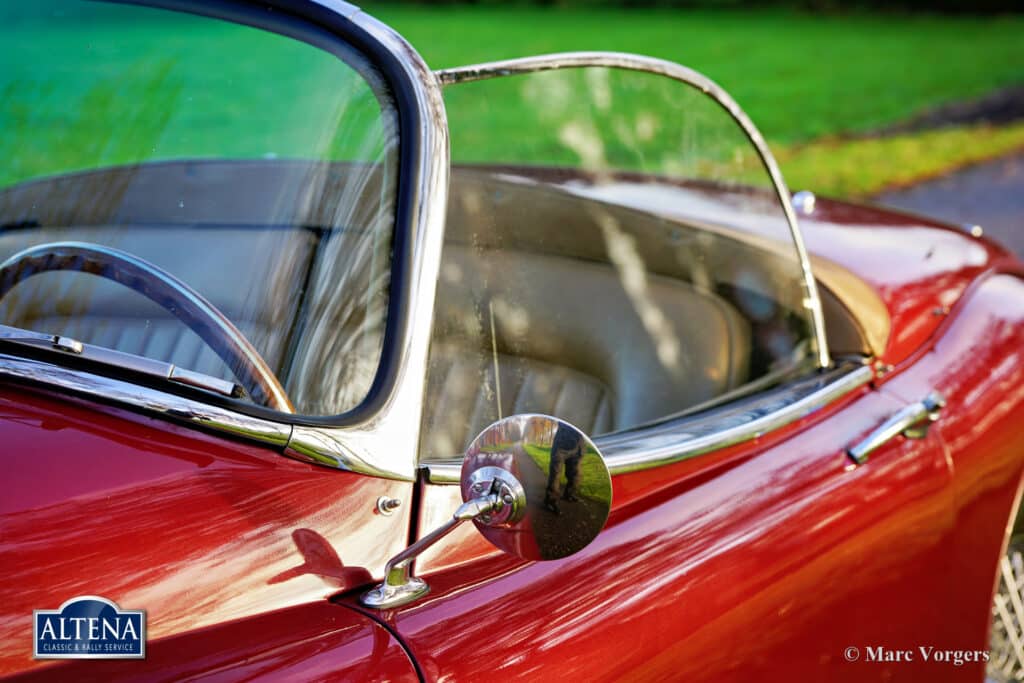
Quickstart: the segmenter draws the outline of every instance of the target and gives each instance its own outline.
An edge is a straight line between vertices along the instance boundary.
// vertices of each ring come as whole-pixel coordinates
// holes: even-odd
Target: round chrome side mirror
[[[528,414],[511,416],[489,426],[471,443],[463,462],[461,481],[462,499],[468,501],[495,494],[501,502],[493,511],[473,518],[473,522],[485,537],[501,550],[529,560],[554,560],[574,554],[588,545],[605,526],[611,506],[612,490],[610,476],[603,458],[591,440],[582,432],[568,423],[549,416]]]
[[[462,503],[449,521],[424,536],[388,561],[383,583],[363,594],[362,605],[376,609],[390,609],[415,601],[430,592],[424,579],[410,575],[411,562],[422,552],[437,542],[465,521],[471,519],[484,536],[501,550],[529,560],[554,560],[576,553],[590,543],[603,528],[610,510],[612,491],[609,472],[603,458],[589,438],[570,424],[552,417],[526,414],[508,417],[489,426],[473,441],[464,459],[461,480]]]

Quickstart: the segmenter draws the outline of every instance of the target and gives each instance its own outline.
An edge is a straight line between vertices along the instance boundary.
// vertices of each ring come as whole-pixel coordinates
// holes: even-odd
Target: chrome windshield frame
[[[761,133],[734,99],[711,79],[692,69],[670,61],[628,53],[601,51],[580,51],[542,55],[483,63],[440,70],[436,74],[443,86],[501,77],[530,74],[538,72],[588,67],[600,67],[643,72],[667,77],[695,88],[711,98],[734,119],[756,150],[770,178],[785,215],[799,260],[804,290],[804,303],[810,314],[817,366],[821,369],[829,368],[831,364],[826,338],[822,304],[808,254],[791,200],[791,196],[777,163]]]
[[[376,411],[358,422],[336,427],[294,424],[284,452],[287,456],[310,462],[380,476],[411,481],[417,476],[419,433],[436,287],[439,274],[450,173],[448,129],[440,82],[413,47],[393,29],[364,13],[360,12],[346,17],[374,39],[400,63],[413,90],[415,105],[418,109],[419,130],[415,131],[420,146],[413,175],[417,180],[412,199],[414,203],[407,232],[411,257],[407,272],[403,274],[405,285],[399,304],[407,308],[396,336],[403,341],[395,362],[395,375],[388,394],[382,398]],[[337,4],[329,0],[313,0],[327,7]]]

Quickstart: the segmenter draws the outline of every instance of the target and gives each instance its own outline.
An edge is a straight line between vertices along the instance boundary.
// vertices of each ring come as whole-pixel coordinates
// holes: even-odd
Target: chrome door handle
[[[851,459],[858,464],[864,464],[870,454],[892,439],[901,434],[909,438],[921,439],[925,437],[931,423],[937,420],[946,402],[943,396],[937,391],[932,391],[923,400],[904,407],[859,442],[847,449],[847,453]]]

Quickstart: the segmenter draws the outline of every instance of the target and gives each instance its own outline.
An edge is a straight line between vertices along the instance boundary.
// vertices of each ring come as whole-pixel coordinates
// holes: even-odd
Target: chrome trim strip
[[[772,181],[789,225],[802,270],[807,308],[810,312],[816,347],[817,362],[820,368],[828,368],[831,364],[826,338],[821,300],[813,274],[810,261],[791,201],[791,196],[777,163],[764,139],[752,121],[726,91],[701,73],[669,61],[627,53],[605,52],[568,52],[499,61],[439,70],[437,75],[443,85],[448,85],[503,76],[518,75],[549,70],[597,66],[646,72],[665,76],[697,88],[711,97],[734,118],[757,150]]]
[[[0,354],[0,378],[35,382],[50,388],[56,387],[88,398],[125,404],[175,421],[228,433],[282,448],[290,438],[291,426],[248,416],[173,394],[163,392],[129,382],[32,359]]]
[[[671,464],[754,439],[795,422],[869,383],[874,376],[870,366],[857,366],[852,370],[848,367],[837,369],[815,382],[808,382],[803,385],[805,393],[798,391],[767,394],[758,411],[757,406],[744,405],[733,411],[727,410],[702,426],[699,416],[686,417],[645,429],[613,434],[593,440],[604,455],[610,471],[614,475],[644,470]],[[458,459],[424,463],[421,468],[425,471],[427,482],[438,484],[457,484],[460,478],[462,461]]]

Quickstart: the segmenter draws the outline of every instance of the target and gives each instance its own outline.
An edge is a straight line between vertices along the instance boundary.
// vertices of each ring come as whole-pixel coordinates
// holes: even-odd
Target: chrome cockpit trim
[[[802,270],[805,299],[805,304],[810,312],[816,348],[817,365],[821,368],[829,368],[831,364],[826,339],[822,304],[806,248],[791,201],[791,196],[777,163],[763,137],[751,120],[727,92],[703,74],[673,62],[634,54],[598,51],[560,53],[491,62],[440,70],[437,75],[443,85],[567,68],[594,67],[614,68],[645,72],[666,76],[701,90],[731,115],[757,150],[772,181],[790,228]]]
[[[845,366],[800,382],[788,387],[705,415],[701,414],[674,419],[649,427],[611,434],[593,440],[604,456],[612,475],[644,470],[671,464],[754,439],[795,422],[869,383],[874,376],[871,367],[863,365]],[[421,467],[430,483],[441,484],[459,484],[462,459],[426,462]]]
[[[369,35],[398,60],[413,90],[419,117],[419,152],[416,161],[412,218],[409,228],[411,257],[406,276],[406,314],[399,335],[404,341],[397,360],[395,382],[376,413],[359,423],[336,427],[296,425],[259,418],[121,380],[35,360],[0,354],[0,377],[46,385],[97,400],[121,404],[173,420],[245,438],[280,448],[288,455],[299,460],[387,478],[414,482],[431,328],[445,222],[450,169],[448,131],[440,84],[564,67],[601,66],[659,73],[702,90],[733,116],[758,151],[779,195],[801,260],[807,304],[812,316],[818,366],[830,366],[821,303],[804,243],[778,166],[760,133],[731,97],[706,77],[681,65],[657,59],[617,53],[574,53],[533,57],[432,72],[409,44],[390,28],[348,5],[327,0],[315,0],[318,4],[345,17]],[[824,377],[839,377],[781,407],[759,414],[707,433],[688,433],[691,418],[680,418],[657,426],[597,439],[613,474],[642,470],[679,461],[754,438],[791,423],[871,381],[871,368],[833,370]],[[430,482],[456,483],[462,461],[424,464]]]
[[[0,354],[0,378],[29,382],[63,390],[87,398],[123,404],[169,419],[242,437],[273,446],[282,447],[289,441],[291,426],[248,416],[178,395],[157,390],[130,382],[29,358]]]

